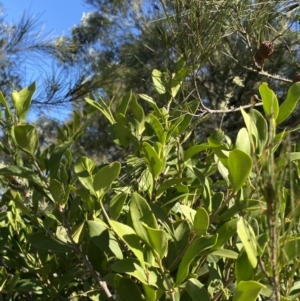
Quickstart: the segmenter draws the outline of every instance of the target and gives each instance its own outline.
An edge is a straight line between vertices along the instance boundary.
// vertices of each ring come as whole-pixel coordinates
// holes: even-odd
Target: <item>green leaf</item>
[[[233,189],[234,192],[236,192],[243,186],[247,179],[252,169],[252,161],[251,157],[242,151],[238,149],[229,152],[228,160],[228,164],[229,180]]]
[[[168,234],[169,232],[169,234],[173,235],[174,232],[173,225],[167,213],[157,204],[151,203],[150,206],[152,211],[155,216],[155,219],[163,226],[158,228],[164,228]]]
[[[134,258],[125,258],[125,259],[117,261],[111,265],[112,270],[118,273],[125,273],[136,278],[136,279],[145,284],[149,284],[147,280],[147,277],[145,273],[138,260]]]
[[[54,200],[57,204],[62,204],[64,200],[64,197],[65,193],[63,185],[58,181],[54,179],[51,179],[50,184],[50,185],[49,189],[52,196]]]
[[[208,179],[200,170],[195,167],[194,166],[193,170],[195,174],[199,180],[203,187],[203,198],[205,207],[210,213],[212,209],[212,204],[211,199],[212,199],[211,195],[211,191],[210,184]]]
[[[239,221],[237,223],[237,232],[239,237],[242,242],[248,257],[250,263],[252,267],[252,268],[256,268],[257,264],[257,245],[256,241],[255,234],[252,228],[243,217],[240,217]]]
[[[165,254],[167,246],[167,239],[166,235],[162,230],[158,230],[158,226],[154,215],[150,207],[144,198],[142,198],[138,193],[133,193],[130,204],[130,214],[133,226],[137,234],[141,239],[148,244],[151,249],[157,253],[161,259]]]
[[[296,257],[299,256],[300,244],[300,236],[298,235],[296,236],[280,237],[281,253],[280,259],[279,259],[282,266],[284,266],[295,260]]]
[[[146,228],[147,238],[147,242],[152,250],[159,256],[160,260],[162,260],[166,254],[168,247],[168,239],[166,234],[163,230],[151,228],[149,227],[144,223],[141,224]]]
[[[109,212],[112,219],[117,220],[123,208],[125,202],[128,196],[128,194],[122,192],[115,195],[114,196],[111,200],[109,206]]]
[[[186,220],[190,222],[192,224],[194,223],[194,219],[196,212],[197,211],[189,206],[185,205],[180,205],[180,209],[182,213]]]
[[[186,161],[192,157],[200,152],[211,148],[211,146],[207,144],[200,144],[202,145],[197,145],[193,146],[184,152],[184,161]]]
[[[192,278],[191,278],[186,282],[186,286],[185,286],[188,293],[192,298],[193,301],[209,301],[211,300],[209,295],[207,291],[203,285],[196,279]]]
[[[116,221],[110,220],[110,224],[113,230],[118,236],[121,240],[125,242],[125,243],[128,247],[135,255],[141,264],[141,265],[145,270],[145,265],[142,246],[140,244],[140,238],[138,237],[133,229],[127,225],[120,223]]]
[[[257,298],[262,288],[266,287],[265,286],[255,281],[242,281],[240,282],[239,282],[236,288],[232,301],[253,301],[257,300]]]
[[[67,244],[62,241],[55,238],[46,236],[46,234],[42,232],[35,232],[37,233],[30,234],[27,238],[29,243],[31,244],[38,249],[42,249],[44,250],[64,253],[70,251],[71,247]]]
[[[162,75],[163,75],[159,70],[155,69],[152,72],[152,79],[154,86],[156,90],[159,94],[165,94],[166,92],[166,90],[162,79]]]
[[[236,141],[236,149],[239,149],[245,153],[249,155],[251,155],[251,146],[247,129],[245,128],[241,128],[238,133]]]
[[[218,237],[217,241],[214,247],[214,249],[218,249],[228,240],[236,233],[237,229],[237,219],[233,219],[225,223],[217,230],[218,236]]]
[[[168,122],[169,128],[167,132],[166,139],[168,141],[170,141],[171,138],[169,137],[174,137],[174,138],[178,136],[179,135],[178,128],[180,124],[183,120],[183,116],[180,116],[172,122]]]
[[[138,185],[138,187],[139,191],[149,193],[149,194],[152,192],[153,188],[153,177],[150,171],[146,168],[142,171]]]
[[[134,229],[137,235],[142,239],[147,242],[147,238],[148,238],[146,229],[145,228],[141,223],[145,223],[148,227],[156,229],[158,229],[158,226],[154,215],[149,205],[143,197],[138,194],[139,193],[134,192],[132,195],[130,204],[129,211]]]
[[[256,142],[257,153],[260,155],[262,154],[268,141],[269,135],[268,129],[268,125],[266,120],[259,111],[255,110],[256,109],[251,109],[250,111],[250,115],[249,115],[254,122],[256,126],[257,131]]]
[[[106,117],[108,121],[112,124],[116,123],[116,122],[110,110],[110,109],[105,102],[105,101],[100,98],[99,98],[98,102],[95,101],[88,98],[85,98],[85,101],[90,105],[96,108]]]
[[[158,119],[157,117],[152,114],[150,114],[150,123],[155,132],[157,136],[159,141],[163,144],[165,144],[166,136],[165,131],[162,125]]]
[[[121,165],[120,163],[116,161],[98,170],[94,177],[93,186],[98,195],[103,196],[110,188],[113,182],[117,177],[119,174],[121,169]]]
[[[208,214],[204,208],[203,207],[199,207],[198,209],[197,207],[197,211],[195,215],[194,220],[193,229],[196,236],[200,236],[205,235],[209,225],[209,218]]]
[[[235,274],[237,282],[238,283],[241,281],[245,281],[252,280],[255,274],[255,270],[250,263],[247,254],[244,250],[242,250],[239,255],[235,263]]]
[[[75,170],[75,174],[78,176],[80,181],[82,185],[90,191],[94,191],[93,182],[93,172],[95,167],[95,163],[90,159],[86,157],[78,157],[75,163],[74,170]]]
[[[117,274],[116,274],[114,279],[115,281],[115,286],[119,297],[121,301],[145,301],[143,297],[141,292],[136,284],[132,279],[128,278],[124,278]]]
[[[179,262],[175,264],[173,264],[178,256],[180,256],[181,252],[186,248],[190,241],[190,228],[188,223],[186,220],[182,220],[180,221],[179,221],[176,228],[174,232],[174,238],[176,239],[169,241],[169,245],[168,252],[166,260],[166,264],[168,268],[171,268],[170,272],[172,272],[178,268]]]
[[[159,196],[166,190],[171,187],[175,185],[179,184],[183,182],[186,182],[192,179],[190,178],[173,178],[165,181],[159,186],[156,192],[156,195]]]
[[[133,142],[134,137],[131,132],[131,131],[128,127],[124,125],[120,122],[114,124],[109,127],[109,132],[111,136],[115,143],[121,146],[126,149],[128,148],[130,143]]]
[[[94,269],[100,273],[102,275],[100,276],[106,275],[109,271],[108,261],[107,257],[105,253],[102,249],[99,249],[95,243],[91,240],[88,242],[87,249],[87,254],[88,258]]]
[[[176,79],[172,79],[171,82],[171,95],[173,98],[176,97],[177,94],[181,86],[181,82],[177,82],[179,81]]]
[[[37,131],[34,126],[27,124],[23,124],[21,125],[13,126],[12,129],[12,135],[17,145],[24,151],[32,155],[36,152],[38,145],[38,136]]]
[[[132,111],[134,115],[134,116],[140,123],[144,121],[144,117],[145,117],[144,111],[142,107],[143,106],[140,106],[135,95],[133,95],[131,99],[130,104],[129,104]]]
[[[120,248],[117,240],[115,236],[113,236],[111,232],[107,229],[107,225],[103,223],[102,225],[98,220],[94,221],[89,220],[87,223],[90,238],[97,247],[107,253],[112,253],[118,259],[123,259],[123,254]]]
[[[151,105],[151,106],[154,110],[156,112],[157,116],[159,116],[163,118],[164,117],[162,113],[158,107],[156,103],[153,99],[153,98],[147,95],[143,94],[139,94],[140,98],[141,98],[147,102],[147,103]]]
[[[269,88],[267,83],[262,83],[259,88],[259,90],[261,97],[264,111],[267,116],[271,116],[276,119],[278,115],[279,111],[279,106],[277,97],[274,92]]]
[[[72,237],[75,243],[77,243],[81,242],[84,236],[85,231],[83,230],[85,230],[84,225],[85,225],[85,221],[82,222],[72,229]]]
[[[190,265],[195,258],[196,257],[202,252],[208,249],[213,247],[216,242],[217,238],[217,236],[206,236],[204,237],[200,237],[195,239],[188,247],[185,253],[184,254],[179,266],[176,278],[176,282],[175,285],[177,286],[179,285],[184,281],[188,274]]]
[[[143,283],[143,287],[145,298],[145,300],[150,301],[156,301],[157,299],[158,290],[154,288],[151,286],[144,284]]]
[[[163,169],[163,165],[162,162],[158,156],[158,155],[155,150],[149,143],[145,142],[144,141],[142,145],[143,149],[144,158],[147,164],[150,171],[154,178],[155,178],[161,173]]]
[[[131,99],[132,95],[132,91],[131,90],[125,94],[120,100],[116,108],[116,112],[115,110],[116,117],[119,114],[121,114],[125,116],[127,111],[128,105]],[[116,119],[118,119],[117,117]]]
[[[260,210],[263,212],[265,209],[266,211],[266,206],[265,202],[249,199],[248,200],[244,200],[240,202],[237,202],[232,206],[226,210],[226,211],[216,218],[218,220],[225,221],[233,217],[238,213],[239,213],[244,210],[248,212]]]
[[[255,148],[257,147],[258,135],[258,131],[254,121],[253,118],[251,118],[250,114],[246,113],[242,107],[241,110],[245,124],[249,134],[249,138],[251,145],[254,144]]]
[[[218,256],[222,258],[227,258],[236,260],[238,257],[238,253],[235,252],[231,250],[225,249],[216,249],[214,246],[215,251],[210,252],[210,255],[213,255]]]
[[[8,104],[3,95],[1,91],[0,92],[0,102],[5,108],[6,116],[10,118],[10,119],[12,118],[12,114]]]
[[[56,146],[51,154],[49,161],[49,166],[50,176],[51,178],[55,178],[59,169],[61,160],[63,156],[66,151],[73,143],[73,142],[71,139],[70,141],[66,141]]]
[[[15,109],[16,114],[20,122],[21,121],[26,118],[26,116],[29,110],[31,103],[32,97],[36,90],[36,84],[34,81],[29,87],[25,88],[18,92],[13,90],[12,95],[12,99]]]
[[[294,110],[298,101],[300,98],[300,82],[295,82],[297,83],[292,84],[288,91],[288,94],[284,102],[280,105],[279,109],[279,113],[276,120],[277,124],[279,124],[283,122]]]
[[[25,167],[10,165],[9,167],[5,167],[0,169],[0,175],[9,176],[17,176],[28,179],[29,180],[40,186],[44,187],[44,183],[39,177],[36,172],[29,169]]]

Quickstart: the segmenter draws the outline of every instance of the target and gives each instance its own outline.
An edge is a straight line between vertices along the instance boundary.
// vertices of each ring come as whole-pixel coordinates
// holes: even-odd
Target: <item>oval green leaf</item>
[[[257,300],[257,298],[261,289],[265,287],[265,286],[255,281],[241,281],[237,286],[232,301],[253,301]]]
[[[229,180],[234,192],[236,192],[243,186],[247,179],[252,169],[252,161],[251,157],[244,152],[238,149],[229,152],[228,160],[228,164]]]
[[[146,230],[142,223],[146,224],[149,227],[154,229],[158,229],[158,226],[154,215],[149,205],[144,198],[137,193],[133,193],[131,199],[130,206],[129,210],[133,226],[136,233],[139,237],[149,244],[147,231]]]
[[[294,110],[298,101],[300,98],[300,82],[296,82],[289,88],[287,97],[286,98],[284,102],[280,105],[279,109],[279,113],[276,120],[277,124],[279,124],[283,122]]]
[[[274,92],[269,88],[267,83],[262,83],[259,88],[259,90],[263,104],[263,108],[266,115],[274,117],[276,119],[278,115],[279,111],[279,106],[277,97]]]
[[[211,300],[209,295],[207,291],[203,285],[196,279],[192,278],[188,280],[186,284],[186,289],[188,293],[191,297],[193,301],[200,301],[198,300],[205,301],[209,301]]]
[[[103,195],[109,190],[113,182],[117,177],[120,173],[121,165],[119,162],[114,162],[98,170],[94,177],[93,186],[94,190],[98,192],[98,195],[102,196]]]
[[[168,247],[168,240],[167,235],[163,230],[150,228],[144,223],[142,223],[145,228],[147,235],[147,242],[152,250],[157,254],[160,260],[163,259],[166,254]]]
[[[13,90],[12,94],[12,98],[15,109],[16,114],[20,122],[21,121],[26,118],[26,116],[29,110],[31,103],[32,97],[36,90],[36,84],[34,81],[29,87],[25,88],[18,92]]]
[[[239,237],[242,242],[248,257],[250,263],[253,268],[256,268],[257,264],[257,244],[255,236],[255,234],[252,228],[242,216],[237,223],[237,232]]]
[[[125,242],[125,243],[128,247],[135,255],[140,262],[142,267],[145,269],[145,265],[143,253],[143,249],[140,243],[140,238],[138,237],[133,229],[127,225],[120,223],[116,221],[110,220],[110,224],[113,230],[121,240]]]
[[[156,178],[162,171],[163,166],[162,162],[158,156],[155,150],[149,143],[145,142],[143,142],[142,147],[143,145],[143,150],[144,158],[149,169],[154,178]]]
[[[20,124],[22,125],[13,126],[12,130],[12,134],[15,141],[18,146],[19,147],[24,151],[32,155],[34,155],[35,151],[37,150],[38,144],[38,136],[37,131],[34,126],[27,124]]]
[[[209,225],[209,218],[208,214],[204,208],[203,207],[199,207],[196,212],[195,216],[194,217],[193,229],[196,236],[200,236],[205,235]]]

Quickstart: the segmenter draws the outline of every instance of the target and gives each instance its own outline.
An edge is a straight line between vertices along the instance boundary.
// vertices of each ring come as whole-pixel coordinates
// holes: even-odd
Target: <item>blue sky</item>
[[[3,5],[4,9],[4,13],[7,21],[13,21],[17,22],[21,17],[23,12],[26,11],[28,15],[39,16],[40,23],[44,25],[45,32],[53,32],[54,35],[68,34],[70,28],[74,25],[79,23],[83,12],[86,12],[90,10],[88,6],[81,0],[2,0],[0,1]]]
[[[62,35],[69,35],[71,27],[77,24],[79,24],[83,13],[86,12],[91,11],[91,8],[85,4],[83,0],[0,0],[3,6],[4,11],[5,21],[15,23],[21,18],[24,11],[26,11],[26,15],[38,17],[38,25],[43,27],[43,32],[45,35],[51,33],[51,37],[58,37]],[[51,73],[52,63],[50,59],[46,59],[38,68],[33,64],[27,63],[22,66],[23,74],[25,74],[24,81],[22,85],[26,86],[32,83],[32,81],[36,81],[38,86],[41,86],[41,78],[46,77],[47,73]],[[47,109],[47,116],[64,120],[69,115],[70,111],[60,107],[52,107]],[[33,111],[28,116],[31,120],[36,118],[35,112]]]

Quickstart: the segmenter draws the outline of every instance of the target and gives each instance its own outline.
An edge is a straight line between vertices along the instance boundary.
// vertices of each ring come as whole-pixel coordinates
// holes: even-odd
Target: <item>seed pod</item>
[[[300,81],[300,72],[298,72],[300,71],[296,72],[293,78],[293,83],[298,82]]]
[[[264,59],[266,59],[270,57],[274,51],[274,43],[270,41],[265,41],[261,43],[259,48],[258,50],[259,56],[263,58]]]
[[[265,63],[263,62],[270,57],[274,51],[274,43],[270,41],[265,41],[261,43],[259,48],[256,53],[254,58],[255,58],[256,63],[261,66]]]

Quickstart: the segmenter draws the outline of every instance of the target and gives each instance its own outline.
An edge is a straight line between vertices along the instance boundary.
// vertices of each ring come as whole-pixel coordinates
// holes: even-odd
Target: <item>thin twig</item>
[[[76,242],[73,240],[71,228],[67,219],[64,212],[64,208],[61,204],[59,207],[59,211],[61,215],[63,222],[64,225],[66,229],[68,237],[71,243],[72,248],[76,254],[82,261],[86,268],[88,269],[98,285],[102,288],[107,296],[110,300],[115,300],[114,296],[112,295],[107,286],[106,282],[102,280],[100,275],[96,272],[91,264],[84,254],[82,252]]]

